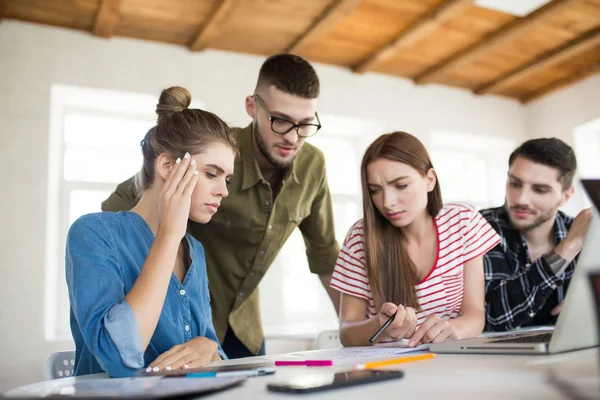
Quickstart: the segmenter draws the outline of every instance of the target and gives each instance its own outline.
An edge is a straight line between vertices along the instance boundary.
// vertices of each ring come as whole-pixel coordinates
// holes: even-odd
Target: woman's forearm
[[[380,327],[378,318],[372,318],[360,321],[342,321],[340,324],[340,341],[345,346],[363,346],[371,344],[368,341]]]
[[[472,310],[466,311],[461,315],[449,321],[453,325],[459,339],[462,339],[476,337],[482,333],[485,325],[485,314],[483,310],[478,310],[474,309]]]
[[[142,345],[142,349],[146,349],[155,330],[162,310],[181,240],[175,236],[162,235],[159,230],[140,274],[132,288],[125,298],[133,310],[139,326]]]

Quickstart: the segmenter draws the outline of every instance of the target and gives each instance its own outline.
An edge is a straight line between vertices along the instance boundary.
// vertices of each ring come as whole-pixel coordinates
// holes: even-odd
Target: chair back
[[[317,336],[315,340],[314,347],[316,350],[325,349],[339,348],[343,347],[340,341],[339,336],[339,330],[329,330],[327,331],[320,332]]]
[[[59,351],[48,356],[43,365],[43,372],[44,380],[50,380],[72,376],[73,374],[75,359],[75,351]]]

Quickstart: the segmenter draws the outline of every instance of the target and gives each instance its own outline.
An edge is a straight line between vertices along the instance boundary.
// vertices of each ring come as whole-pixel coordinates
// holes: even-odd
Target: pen
[[[394,359],[384,360],[378,361],[362,364],[358,364],[354,366],[353,370],[362,370],[383,367],[396,364],[423,360],[435,358],[435,354],[431,353],[422,354],[413,356]]]
[[[256,370],[248,370],[244,371],[222,371],[218,372],[212,371],[192,373],[186,374],[186,377],[191,378],[207,378],[220,377],[243,376],[250,377],[259,375]]]
[[[314,366],[332,366],[334,361],[330,360],[313,360],[291,361],[285,360],[283,361],[276,361],[274,362],[275,366],[309,366],[307,367]]]
[[[210,372],[205,372],[191,373],[186,375],[186,377],[193,378],[205,378],[216,377],[216,372],[212,371]]]
[[[396,315],[396,313],[393,314],[393,315],[389,317],[389,318],[373,336],[369,339],[369,343],[373,344],[383,332],[393,321]]]

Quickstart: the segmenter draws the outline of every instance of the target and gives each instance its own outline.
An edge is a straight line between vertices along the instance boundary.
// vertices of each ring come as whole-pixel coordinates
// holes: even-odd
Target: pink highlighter
[[[274,361],[275,366],[302,366],[313,367],[330,366],[334,365],[332,360],[305,360],[297,361],[287,360],[282,361]]]

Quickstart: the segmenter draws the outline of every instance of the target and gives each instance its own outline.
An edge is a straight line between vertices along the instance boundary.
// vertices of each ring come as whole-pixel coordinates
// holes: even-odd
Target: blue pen
[[[187,374],[186,377],[193,378],[207,378],[216,377],[216,372],[212,371],[207,371],[209,372],[200,372]]]

